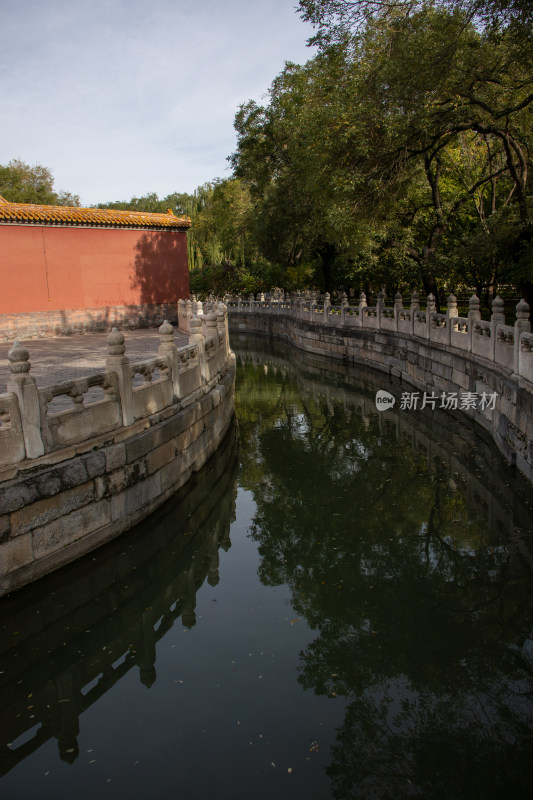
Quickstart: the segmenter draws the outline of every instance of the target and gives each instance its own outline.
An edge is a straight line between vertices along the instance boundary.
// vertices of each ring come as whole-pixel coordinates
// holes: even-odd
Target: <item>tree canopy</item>
[[[273,82],[267,104],[243,103],[236,117],[237,149],[230,159],[236,173],[250,189],[254,204],[255,236],[261,253],[283,266],[288,280],[296,262],[302,279],[307,274],[329,291],[335,286],[387,282],[394,289],[419,283],[438,297],[439,287],[465,285],[493,293],[501,283],[524,283],[530,279],[529,254],[532,231],[530,216],[530,175],[533,96],[533,42],[530,32],[531,13],[526,3],[501,0],[486,4],[470,0],[415,2],[326,0],[319,2],[301,1],[300,14],[317,27],[318,55],[302,66],[289,64]]]
[[[14,159],[4,166],[0,165],[0,195],[9,202],[15,202],[50,205],[79,206],[79,197],[65,191],[56,192],[54,188],[54,179],[50,169],[39,164],[30,165],[18,159]]]

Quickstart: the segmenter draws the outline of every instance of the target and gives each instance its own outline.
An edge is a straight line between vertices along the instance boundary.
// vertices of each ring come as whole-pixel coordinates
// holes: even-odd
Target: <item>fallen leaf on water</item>
[[[293,626],[294,624],[302,619],[301,617],[297,618],[296,618],[290,621],[290,625]]]

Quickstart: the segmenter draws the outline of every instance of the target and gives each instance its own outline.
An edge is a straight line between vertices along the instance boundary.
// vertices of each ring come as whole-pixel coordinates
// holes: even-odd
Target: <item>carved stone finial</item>
[[[492,301],[492,314],[499,313],[504,313],[504,302],[502,298],[498,294]]]
[[[166,319],[159,328],[159,333],[161,337],[172,337],[174,332],[174,327]]]
[[[29,361],[29,351],[25,348],[17,338],[8,354],[8,359],[10,363],[9,367],[11,374],[16,375],[29,373],[31,365]]]
[[[480,301],[476,294],[474,294],[470,297],[469,302],[469,306],[470,310],[478,310],[480,305]]]
[[[206,319],[207,327],[216,327],[217,325],[217,315],[214,311],[210,311]]]
[[[190,321],[190,334],[202,334],[202,320],[197,317],[193,317]]]
[[[125,352],[125,340],[123,334],[115,327],[113,327],[111,333],[107,336],[108,352],[110,356],[123,356]]]
[[[523,297],[519,302],[516,307],[516,316],[517,320],[529,320],[530,307]]]

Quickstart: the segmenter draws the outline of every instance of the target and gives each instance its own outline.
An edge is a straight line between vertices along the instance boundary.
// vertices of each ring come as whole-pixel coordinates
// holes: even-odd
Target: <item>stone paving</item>
[[[106,339],[108,332],[28,340],[22,342],[30,354],[31,374],[36,380],[39,387],[87,376],[104,370],[107,356],[107,346]],[[123,331],[126,348],[125,354],[132,364],[156,356],[160,341],[157,328],[130,331]],[[0,348],[0,394],[6,392],[9,373],[8,353],[13,343],[1,343]],[[188,344],[188,335],[176,332],[174,337],[177,348]]]

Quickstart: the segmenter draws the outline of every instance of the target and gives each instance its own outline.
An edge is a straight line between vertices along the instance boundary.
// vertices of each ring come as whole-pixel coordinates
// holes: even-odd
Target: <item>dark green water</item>
[[[0,797],[5,798],[251,798],[520,798],[532,795],[533,780],[533,491],[458,412],[391,410],[378,414],[373,397],[380,388],[399,396],[403,388],[377,374],[324,366],[286,348],[253,338],[233,338],[238,360],[237,399],[238,441],[233,429],[219,454],[181,495],[135,530],[82,561],[0,601]]]

